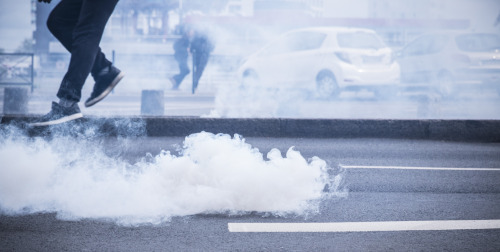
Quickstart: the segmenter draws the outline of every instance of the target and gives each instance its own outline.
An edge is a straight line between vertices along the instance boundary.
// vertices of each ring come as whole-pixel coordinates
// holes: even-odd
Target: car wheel
[[[443,97],[450,97],[455,94],[454,84],[454,80],[453,76],[449,73],[447,72],[443,72],[445,73],[440,73],[437,77],[436,82],[436,86],[435,86],[437,93]]]
[[[327,71],[322,71],[317,75],[316,82],[316,95],[321,98],[326,98],[333,97],[337,96],[340,92],[337,82],[334,75],[331,72]]]

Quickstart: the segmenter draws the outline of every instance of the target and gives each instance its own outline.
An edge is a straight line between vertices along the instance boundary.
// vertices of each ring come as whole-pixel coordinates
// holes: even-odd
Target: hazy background
[[[338,26],[367,28],[375,30],[385,43],[396,53],[421,34],[438,31],[468,31],[500,34],[500,26],[497,21],[500,14],[500,2],[493,0],[407,0],[401,1],[379,0],[267,0],[221,0],[213,1],[191,0],[121,0],[109,21],[100,46],[110,59],[114,58],[116,65],[126,73],[126,77],[102,107],[83,110],[85,114],[140,114],[140,92],[145,89],[164,90],[166,99],[166,115],[204,116],[215,117],[301,117],[336,118],[459,118],[480,119],[500,119],[500,80],[489,89],[471,89],[446,99],[432,93],[403,94],[397,93],[389,99],[379,99],[376,94],[366,90],[342,93],[335,99],[316,99],[298,90],[240,89],[240,79],[237,71],[246,58],[281,33],[297,28],[316,26]],[[5,53],[18,52],[35,52],[35,71],[34,90],[31,94],[30,113],[41,114],[48,111],[50,100],[57,100],[55,94],[69,62],[69,55],[64,49],[46,30],[45,21],[50,10],[57,4],[57,0],[48,5],[32,0],[22,0],[14,1],[0,0],[0,51]],[[191,75],[187,76],[178,92],[171,92],[169,78],[178,71],[177,64],[173,59],[172,43],[180,36],[178,25],[183,23],[204,27],[215,41],[216,46],[201,80],[196,94],[191,94]],[[90,77],[83,90],[84,100],[91,91],[93,81]]]
[[[393,17],[408,18],[424,18],[433,19],[437,18],[446,19],[462,19],[469,20],[471,24],[470,28],[475,29],[494,29],[494,23],[500,13],[500,2],[495,0],[442,0],[438,1],[426,0],[422,1],[410,0],[395,1],[373,0],[357,0],[353,1],[347,0],[300,1],[292,1],[289,2],[307,2],[311,3],[315,2],[322,3],[323,8],[317,11],[323,16],[345,18],[357,18],[380,17],[388,14]],[[24,39],[31,39],[33,30],[35,29],[35,18],[32,12],[38,6],[31,0],[20,0],[14,1],[0,0],[0,47],[8,52],[16,51]],[[369,6],[377,3],[386,10],[377,14],[376,10],[370,10]],[[178,10],[173,9],[172,16],[169,20],[174,23],[178,22]],[[244,7],[245,2],[253,2],[244,0],[238,1],[231,1],[227,0],[227,3],[230,7],[232,2],[236,3],[241,2]],[[121,0],[117,6],[125,5],[128,2],[134,2],[129,0]],[[188,2],[198,2],[195,0],[184,0],[185,4]],[[59,1],[55,0],[51,4],[51,8]],[[169,29],[175,28],[175,24],[170,24]],[[227,11],[227,6],[226,9],[218,10],[221,12]],[[151,2],[162,2],[160,1],[148,1]],[[499,31],[500,27],[495,30]]]
[[[105,100],[90,108],[81,107],[84,115],[141,115],[141,91],[147,89],[164,91],[165,116],[328,118],[425,119],[500,119],[500,84],[497,78],[488,88],[472,88],[447,98],[432,91],[409,93],[395,92],[385,98],[367,90],[343,92],[335,98],[319,98],[299,88],[271,88],[259,81],[253,86],[242,86],[238,69],[247,58],[275,37],[292,29],[316,26],[342,26],[374,29],[395,56],[415,38],[428,32],[451,31],[485,32],[496,35],[500,32],[497,20],[500,13],[500,2],[496,0],[247,0],[121,0],[107,26],[100,47],[127,76]],[[184,139],[158,139],[160,147],[155,153],[139,153],[139,158],[131,157],[126,150],[148,151],[139,137],[146,131],[143,122],[134,122],[125,117],[114,121],[118,125],[127,125],[126,137],[106,138],[99,134],[98,124],[81,130],[77,124],[63,124],[49,137],[32,138],[15,125],[1,125],[0,130],[0,215],[16,215],[55,212],[58,218],[67,220],[100,219],[127,225],[160,224],[174,217],[201,213],[242,214],[255,211],[275,215],[309,216],[318,212],[320,202],[331,197],[347,197],[347,192],[340,187],[343,176],[335,169],[337,160],[324,160],[319,157],[304,157],[292,147],[287,150],[274,149],[264,154],[241,137],[203,132],[188,136]],[[58,0],[49,5],[32,0],[0,0],[0,93],[0,102],[6,96],[1,83],[29,77],[29,61],[5,53],[34,53],[34,88],[29,93],[29,114],[46,114],[67,68],[70,55],[47,31],[44,21]],[[181,22],[204,28],[214,40],[216,45],[196,93],[191,93],[191,76],[187,76],[179,91],[172,91],[168,78],[177,72],[177,64],[173,58],[172,44],[179,36],[177,25]],[[498,74],[500,62],[496,57],[500,49],[495,46],[486,51],[476,66],[493,75]],[[86,99],[92,90],[93,81],[90,77],[84,87],[82,99]],[[464,54],[460,53],[456,59],[464,59]],[[288,63],[284,59],[275,66]],[[286,69],[291,73],[300,69]],[[324,192],[325,184],[330,191]]]

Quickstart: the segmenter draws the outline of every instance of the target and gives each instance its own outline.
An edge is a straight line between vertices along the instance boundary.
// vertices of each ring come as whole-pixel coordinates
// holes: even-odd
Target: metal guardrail
[[[5,86],[28,86],[31,88],[31,92],[33,92],[34,85],[34,53],[0,53],[0,87]]]

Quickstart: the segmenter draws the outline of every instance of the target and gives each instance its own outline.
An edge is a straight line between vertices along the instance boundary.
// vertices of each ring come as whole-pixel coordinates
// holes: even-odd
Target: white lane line
[[[468,168],[446,167],[423,167],[401,166],[371,166],[351,165],[352,166],[346,165],[340,165],[341,168],[350,169],[391,169],[412,170],[442,170],[463,171],[500,171],[500,168]]]
[[[500,220],[442,220],[438,221],[400,221],[378,222],[350,222],[328,223],[228,223],[228,228],[229,232],[365,232],[388,231],[425,231],[448,230],[466,230],[489,229],[500,229]]]

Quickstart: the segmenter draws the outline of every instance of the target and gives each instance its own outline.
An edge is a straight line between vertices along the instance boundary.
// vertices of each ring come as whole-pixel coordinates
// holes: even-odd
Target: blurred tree
[[[151,27],[147,30],[149,34],[168,34],[168,13],[172,10],[178,10],[181,16],[188,12],[197,11],[207,14],[222,11],[230,0],[212,0],[208,1],[204,0],[121,0],[116,8],[116,12],[120,13],[122,18],[122,24],[126,24],[133,29],[135,34],[143,34],[144,31],[140,24],[140,16],[146,16],[149,18],[160,18],[162,21],[162,31],[153,31],[155,27]]]
[[[167,33],[168,11],[178,8],[179,4],[179,0],[121,0],[116,8],[116,12],[120,12],[122,14],[122,18],[131,18],[132,26],[136,35],[142,33],[138,25],[138,21],[139,13],[145,13],[150,15],[154,12],[159,13],[162,17],[163,22],[165,23],[163,26],[163,33]]]
[[[34,51],[33,44],[34,46],[33,39],[31,38],[27,38],[23,40],[16,50],[17,53],[33,53]]]
[[[203,0],[182,0],[183,10],[186,11],[198,11],[205,12],[218,11],[222,10],[226,6],[229,1],[230,0],[213,0],[209,1]]]
[[[178,8],[178,6],[179,0],[121,0],[117,6],[117,9],[121,10],[134,11],[145,11],[155,9],[159,10],[163,9],[168,11],[169,10],[173,9]]]

